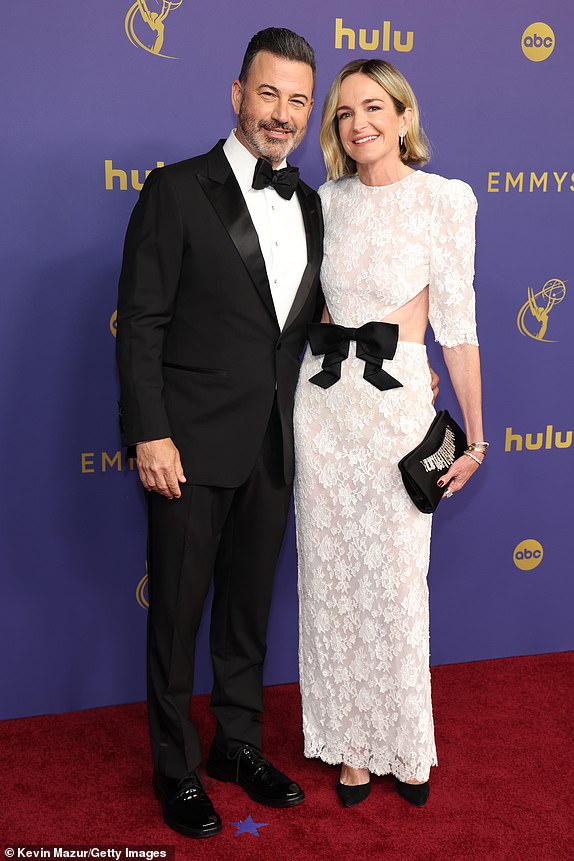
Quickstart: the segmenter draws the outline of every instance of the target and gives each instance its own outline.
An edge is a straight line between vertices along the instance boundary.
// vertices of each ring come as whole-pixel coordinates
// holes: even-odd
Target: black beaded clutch
[[[398,466],[406,489],[412,501],[422,513],[434,513],[446,489],[436,485],[439,478],[446,473],[454,461],[463,454],[467,447],[467,441],[465,433],[446,410],[437,413],[422,442],[400,460]]]

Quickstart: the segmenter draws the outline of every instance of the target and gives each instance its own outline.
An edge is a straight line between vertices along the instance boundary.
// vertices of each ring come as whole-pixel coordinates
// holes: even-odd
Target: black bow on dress
[[[403,386],[402,384],[382,369],[383,359],[392,359],[395,355],[400,327],[396,324],[377,322],[369,322],[358,328],[349,328],[333,324],[308,324],[308,339],[314,356],[324,354],[321,371],[308,380],[323,388],[328,388],[340,379],[342,362],[348,357],[350,341],[356,341],[356,355],[365,362],[363,378],[381,391]]]
[[[274,170],[266,160],[261,158],[257,160],[253,178],[252,187],[257,190],[265,188],[269,186],[273,187],[281,197],[287,200],[291,199],[296,189],[299,179],[299,168],[289,166],[279,170]]]

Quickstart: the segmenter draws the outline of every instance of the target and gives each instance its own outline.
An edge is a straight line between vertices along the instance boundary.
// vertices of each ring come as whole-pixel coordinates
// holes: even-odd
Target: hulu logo
[[[335,18],[335,48],[353,50],[357,47],[364,51],[377,51],[388,52],[392,50],[399,52],[409,52],[413,49],[414,39],[414,31],[408,31],[404,34],[399,30],[393,30],[390,20],[385,20],[380,28],[373,29],[369,31],[365,28],[360,28],[357,33],[353,28],[343,26],[343,18]]]
[[[573,431],[569,430],[564,432],[559,431],[555,431],[553,425],[549,424],[543,432],[522,434],[514,433],[511,427],[506,427],[505,446],[505,452],[515,451],[519,452],[524,450],[531,451],[556,448],[557,449],[566,449],[572,447],[573,437]]]
[[[112,161],[106,159],[104,163],[105,169],[105,186],[106,190],[120,190],[124,191],[128,189],[128,171],[114,167]],[[131,169],[129,172],[130,184],[131,188],[138,191],[142,189],[145,179],[151,172],[151,170],[144,171],[143,178],[140,178],[140,169]],[[155,164],[158,168],[163,167],[165,163],[159,161]]]

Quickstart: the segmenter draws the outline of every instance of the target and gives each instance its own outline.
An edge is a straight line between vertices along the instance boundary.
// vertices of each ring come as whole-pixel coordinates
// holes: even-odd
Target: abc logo
[[[117,308],[112,314],[109,321],[109,325],[110,331],[114,338],[116,337],[117,325]]]
[[[534,62],[539,62],[547,59],[553,52],[555,45],[555,36],[553,30],[549,25],[542,22],[537,22],[528,26],[524,31],[522,35],[522,50],[525,56],[530,60]]]
[[[531,570],[537,567],[542,560],[544,551],[542,546],[537,540],[531,539],[527,539],[520,542],[514,549],[513,558],[514,563],[520,570],[527,571]]]

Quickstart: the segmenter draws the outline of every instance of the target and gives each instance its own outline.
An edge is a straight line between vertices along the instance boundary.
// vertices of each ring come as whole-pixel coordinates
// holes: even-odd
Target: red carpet
[[[411,807],[397,795],[389,778],[376,778],[370,798],[356,809],[342,809],[333,791],[338,769],[303,759],[299,694],[295,684],[266,689],[265,749],[277,765],[302,783],[308,799],[293,810],[279,811],[256,805],[237,787],[215,782],[208,789],[225,825],[220,836],[199,842],[180,837],[165,827],[151,791],[145,710],[143,704],[3,722],[0,726],[2,785],[0,843],[10,846],[37,844],[80,845],[172,845],[178,859],[322,859],[383,859],[387,861],[574,861],[574,751],[572,709],[574,652],[440,667],[432,670],[439,767],[431,773],[431,799],[423,810]],[[193,708],[207,748],[213,728],[206,697],[195,697]],[[245,820],[250,814],[256,822],[268,823],[257,837],[248,833],[237,835],[232,821]]]

